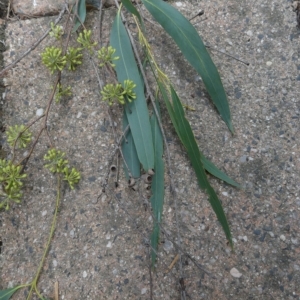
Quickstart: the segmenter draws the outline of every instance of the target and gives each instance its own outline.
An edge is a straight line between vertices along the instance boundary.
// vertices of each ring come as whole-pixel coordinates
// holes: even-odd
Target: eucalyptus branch
[[[170,192],[173,197],[175,206],[175,217],[176,221],[177,233],[178,242],[180,243],[181,239],[179,228],[179,220],[178,213],[177,196],[175,191],[175,187],[173,179],[173,174],[171,166],[171,162],[170,153],[166,137],[161,121],[157,108],[155,104],[155,100],[150,87],[148,80],[144,71],[141,59],[136,46],[135,42],[129,29],[125,17],[121,11],[121,16],[124,23],[133,48],[134,53],[138,63],[143,78],[147,93],[149,96],[155,113],[157,118],[158,122],[163,138],[167,154],[168,170],[170,181]],[[179,265],[180,269],[180,276],[183,277],[182,257],[181,252],[179,253],[180,257]],[[119,2],[116,0],[115,1],[116,6],[120,9]],[[182,297],[185,299],[185,296]]]

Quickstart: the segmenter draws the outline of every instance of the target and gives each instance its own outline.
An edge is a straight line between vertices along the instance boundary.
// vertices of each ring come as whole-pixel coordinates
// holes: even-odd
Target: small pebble
[[[42,212],[42,216],[44,216],[48,213],[47,212],[46,210]]]
[[[176,6],[181,7],[183,5],[182,2],[176,2]]]
[[[272,227],[270,226],[264,225],[263,228],[263,230],[268,231],[272,231]]]
[[[247,236],[238,236],[238,238],[239,240],[248,241],[248,240]]]
[[[41,108],[42,109],[37,109],[36,114],[38,116],[42,116],[44,112],[45,111]]]
[[[299,271],[300,269],[299,265],[295,264],[293,266],[294,270]]]
[[[142,295],[146,294],[147,290],[147,288],[143,288],[141,291],[141,293]]]
[[[108,248],[112,248],[112,243],[113,242],[109,241],[106,246]]]
[[[57,267],[58,264],[56,260],[53,260],[53,266],[56,267]]]
[[[244,155],[240,157],[240,162],[243,163],[247,161],[247,157],[248,156]]]
[[[280,239],[283,241],[287,240],[285,239],[287,238],[283,235],[280,235]]]
[[[296,238],[291,238],[291,242],[295,245],[299,244],[298,243],[298,239]]]
[[[85,271],[83,271],[83,278],[86,278],[87,276],[87,272]]]
[[[271,61],[267,61],[266,64],[267,66],[271,66],[272,64],[272,62]]]
[[[118,271],[118,270],[119,269],[114,268],[112,272],[115,277],[119,272]]]
[[[225,43],[226,41],[229,45],[233,45],[232,41],[229,39],[225,39]]]
[[[165,251],[169,251],[173,249],[173,243],[171,241],[167,240],[165,240],[165,244],[164,242],[163,247]]]
[[[78,112],[77,116],[75,117],[80,118],[82,114],[82,113],[83,112]]]
[[[72,230],[70,231],[70,235],[72,238],[76,235],[75,234],[74,230]]]
[[[260,235],[261,234],[261,230],[257,229],[256,229],[252,232],[256,235]]]
[[[105,201],[107,197],[106,195],[103,195],[101,199],[102,203],[105,202]]]
[[[230,273],[233,277],[238,278],[239,278],[243,275],[235,268],[232,268],[230,271]]]
[[[222,195],[226,197],[228,197],[228,192],[222,192]]]

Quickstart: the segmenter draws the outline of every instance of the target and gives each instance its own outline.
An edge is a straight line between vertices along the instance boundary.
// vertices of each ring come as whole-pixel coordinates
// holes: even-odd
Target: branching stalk
[[[181,244],[181,238],[179,228],[179,220],[178,213],[177,196],[175,191],[175,187],[173,179],[173,174],[171,166],[171,162],[170,153],[167,141],[165,134],[157,108],[155,104],[155,99],[150,88],[148,80],[144,71],[142,62],[140,57],[134,40],[129,29],[125,17],[121,11],[121,16],[124,23],[133,48],[134,53],[136,58],[143,78],[147,93],[149,96],[155,113],[157,118],[158,122],[163,138],[167,154],[168,170],[170,181],[170,192],[174,200],[175,208],[175,214],[177,234],[178,243]],[[180,277],[183,278],[182,255],[181,251],[179,252],[180,260],[179,258]],[[120,6],[117,0],[114,1],[116,5],[120,10]],[[183,295],[183,299],[185,299],[185,295]]]

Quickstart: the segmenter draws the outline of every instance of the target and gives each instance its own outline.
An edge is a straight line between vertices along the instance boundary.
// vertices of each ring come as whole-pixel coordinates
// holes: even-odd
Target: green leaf
[[[16,286],[18,287],[11,288],[4,290],[0,290],[0,300],[6,300],[10,299],[11,296],[19,289],[23,287],[24,286]]]
[[[187,151],[188,156],[195,171],[199,186],[202,190],[206,191],[209,197],[209,201],[224,231],[226,236],[229,241],[231,246],[233,246],[231,234],[229,226],[221,203],[216,194],[214,190],[209,183],[205,171],[202,161],[201,157],[201,153],[199,149],[195,139],[190,125],[184,115],[184,111],[181,103],[175,91],[171,85],[171,94],[173,105],[171,103],[166,93],[166,89],[163,89],[163,98],[172,121],[176,131],[180,139]]]
[[[218,178],[231,185],[240,188],[242,187],[223,172],[216,167],[213,163],[206,158],[204,156],[200,150],[199,150],[201,158],[202,163],[206,171]],[[168,112],[177,134],[184,146],[185,145],[184,138],[184,137],[180,136],[179,130],[175,113],[173,107],[169,101],[167,92],[164,87],[160,82],[158,82],[159,88],[167,107]]]
[[[202,153],[200,151],[201,155],[201,160],[203,164],[203,165],[207,172],[229,184],[238,188],[241,188],[240,184],[239,184],[232,179],[223,172],[216,167],[211,161],[204,157]]]
[[[164,199],[164,162],[162,158],[163,152],[163,139],[157,118],[154,112],[151,118],[151,125],[153,137],[154,144],[155,158],[155,168],[154,166],[155,174],[153,175],[151,187],[152,195],[150,200],[152,208],[154,220],[153,219],[154,224],[153,229],[151,236],[151,254],[152,266],[154,266],[156,259],[156,253],[158,248],[158,244],[160,231],[160,224],[162,216]],[[156,106],[159,112],[159,106],[156,100]]]
[[[86,1],[84,0],[79,0],[78,2],[78,6],[77,13],[78,17],[75,17],[75,24],[73,28],[73,32],[74,32],[85,22],[86,16]],[[73,9],[73,14],[76,9],[76,0]],[[79,16],[79,20],[78,18]]]
[[[145,6],[156,20],[174,40],[182,52],[185,57],[196,70],[201,77],[212,100],[224,121],[227,125],[231,132],[233,132],[233,127],[231,121],[229,105],[227,99],[218,71],[204,45],[196,30],[186,18],[172,6],[165,2],[160,0],[142,0]]]
[[[117,56],[121,59],[115,61],[115,68],[117,73],[118,81],[123,82],[128,79],[132,80],[136,85],[134,91],[136,94],[136,100],[134,100],[130,103],[126,103],[125,108],[126,113],[139,159],[145,171],[147,171],[154,168],[154,153],[151,129],[148,110],[144,93],[144,88],[134,56],[129,37],[124,26],[120,16],[120,12],[119,10],[112,27],[110,41],[111,46],[116,49],[115,56]]]
[[[139,178],[140,176],[140,163],[137,154],[132,135],[131,130],[129,129],[126,134],[122,144],[122,150],[124,158],[132,176],[135,178]],[[123,119],[123,130],[129,125],[127,118],[125,111],[124,110]],[[125,176],[126,174],[127,181],[129,178],[128,171],[124,163]]]
[[[137,17],[142,27],[143,29],[144,27],[144,25],[141,17],[139,13],[135,7],[130,0],[121,0],[122,2],[122,3],[128,11]]]

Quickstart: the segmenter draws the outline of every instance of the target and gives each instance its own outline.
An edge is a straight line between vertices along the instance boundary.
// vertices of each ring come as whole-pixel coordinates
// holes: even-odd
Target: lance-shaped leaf
[[[154,224],[153,229],[151,236],[151,254],[152,266],[154,266],[156,259],[156,255],[158,248],[158,244],[160,232],[160,224],[163,210],[164,196],[164,162],[162,158],[163,152],[163,140],[157,116],[153,113],[151,120],[151,125],[154,145],[155,157],[155,168],[154,166],[155,174],[153,175],[151,187],[152,195],[150,200],[151,202],[152,209],[154,220],[153,219]],[[158,102],[156,102],[156,106],[159,112]]]
[[[151,129],[150,124],[149,115],[144,94],[144,86],[140,76],[131,45],[129,37],[120,17],[120,11],[119,11],[114,21],[111,32],[110,41],[111,46],[116,49],[115,56],[120,58],[114,62],[117,75],[118,81],[122,83],[128,79],[132,80],[136,85],[134,91],[136,94],[136,99],[130,103],[126,103],[125,108],[126,113],[139,159],[145,171],[147,171],[154,168],[154,153]]]
[[[122,143],[122,150],[124,158],[132,176],[135,178],[139,178],[140,176],[140,163],[137,154],[131,131],[130,128],[125,135],[124,139]],[[123,130],[125,130],[129,124],[127,118],[125,111],[124,110],[123,119]],[[129,179],[128,171],[126,166],[124,165],[125,174],[127,179]]]
[[[169,114],[171,118],[171,120],[180,139],[187,151],[188,156],[195,171],[199,186],[203,190],[207,193],[209,197],[209,201],[224,231],[227,238],[233,247],[230,229],[221,203],[216,194],[214,190],[209,183],[205,171],[201,158],[201,154],[195,139],[190,125],[184,115],[184,111],[181,103],[175,91],[171,85],[171,90],[172,104],[170,101],[166,89],[159,82],[159,86]]]
[[[201,158],[202,163],[206,171],[217,178],[233,186],[240,188],[241,186],[227,175],[216,167],[211,161],[204,157],[202,153],[199,148],[199,151]],[[179,126],[178,124],[178,120],[176,117],[173,107],[168,99],[168,94],[163,85],[159,82],[158,81],[159,88],[164,100],[167,107],[167,109],[176,132],[184,146],[184,137],[180,136]]]
[[[0,300],[9,300],[14,293],[23,286],[18,286],[16,287],[3,290],[0,290]]]
[[[77,15],[75,19],[75,24],[73,28],[73,32],[74,32],[85,22],[86,14],[86,1],[84,0],[79,0],[78,3],[78,5],[76,13]],[[74,0],[75,2],[73,10],[73,13],[76,9],[76,0]]]
[[[209,197],[209,201],[225,233],[227,238],[232,246],[232,241],[230,229],[221,203],[216,194],[214,190],[211,186],[207,178],[204,167],[201,160],[201,155],[190,125],[184,115],[184,111],[181,103],[175,91],[171,85],[171,95],[173,102],[174,111],[177,122],[179,133],[182,138],[186,150],[196,174],[198,181],[199,186],[205,191],[206,191]]]
[[[196,30],[186,18],[177,10],[166,2],[159,0],[142,0],[145,6],[156,20],[174,40],[182,52],[185,57],[196,70],[201,77],[214,104],[231,132],[233,132],[233,127],[231,121],[229,105],[227,99],[223,85],[221,81],[219,73]]]
[[[218,178],[229,184],[238,188],[241,188],[240,184],[239,184],[232,179],[219,169],[209,160],[205,157],[204,157],[202,153],[200,151],[201,156],[201,160],[206,171],[208,172],[217,178]]]

